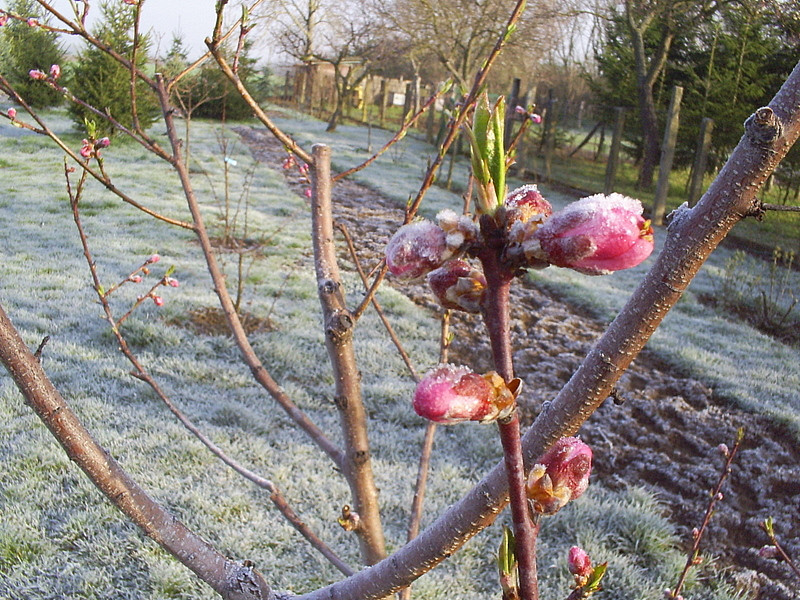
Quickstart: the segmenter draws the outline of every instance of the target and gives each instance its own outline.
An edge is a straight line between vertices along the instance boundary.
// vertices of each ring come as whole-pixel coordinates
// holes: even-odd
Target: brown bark
[[[356,530],[359,537],[362,557],[367,565],[374,564],[385,557],[385,542],[381,524],[377,491],[372,470],[366,416],[360,386],[360,376],[355,357],[353,341],[354,319],[346,305],[335,251],[331,199],[330,147],[319,144],[312,147],[312,231],[318,292],[322,308],[327,351],[332,365],[335,384],[335,401],[340,417],[345,449],[341,468],[349,484],[354,502],[354,511],[360,516],[360,523]]]
[[[146,534],[186,566],[227,600],[266,600],[274,598],[266,581],[248,562],[241,564],[225,557],[204,540],[191,531],[155,501],[127,475],[105,449],[100,446],[77,418],[47,377],[37,360],[20,337],[4,310],[0,306],[0,361],[8,370],[28,404],[60,443],[71,460],[79,466],[108,499]]]

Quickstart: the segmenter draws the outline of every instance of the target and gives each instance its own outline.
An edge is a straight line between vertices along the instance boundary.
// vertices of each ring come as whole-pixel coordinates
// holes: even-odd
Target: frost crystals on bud
[[[413,406],[418,415],[440,424],[452,424],[467,421],[491,422],[508,416],[515,406],[515,394],[497,373],[493,372],[482,375],[473,372],[467,367],[442,364],[429,371],[418,384],[414,395]]]
[[[445,209],[436,214],[436,219],[439,226],[445,233],[446,246],[450,252],[455,254],[462,250],[465,244],[476,240],[479,233],[479,229],[477,225],[469,215],[460,215],[451,209]]]
[[[570,268],[588,275],[600,275],[636,266],[649,256],[654,246],[653,231],[650,222],[642,217],[643,208],[639,201],[613,192],[609,195],[598,194],[574,202],[555,214],[534,233],[540,244],[541,258],[557,266]]]
[[[392,274],[401,279],[408,280],[418,279],[440,266],[453,254],[448,248],[445,231],[430,221],[422,220],[404,225],[397,231],[386,246],[385,253],[387,266]]]
[[[526,487],[531,509],[536,513],[549,515],[555,513],[572,500],[576,499],[587,489],[591,470],[592,452],[591,448],[577,437],[565,437],[556,442],[536,463],[529,475]]]
[[[535,268],[544,268],[550,264],[541,258],[541,252],[539,242],[533,235],[553,212],[552,206],[541,194],[535,184],[529,184],[516,189],[507,196],[504,203],[506,223],[506,227],[508,231],[508,246],[506,252],[507,258],[517,264],[522,264],[526,267]]]
[[[570,572],[575,578],[576,586],[581,587],[585,585],[593,571],[590,557],[583,549],[577,546],[572,546],[568,553],[568,568]]]
[[[459,310],[471,313],[479,313],[481,309],[481,304],[487,284],[486,280],[482,272],[473,268],[465,261],[459,259],[446,262],[443,266],[429,273],[427,279],[433,292],[441,306],[448,309]]]

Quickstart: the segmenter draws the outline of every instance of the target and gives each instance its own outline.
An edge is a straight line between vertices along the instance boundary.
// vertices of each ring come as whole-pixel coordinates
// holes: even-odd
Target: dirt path
[[[701,547],[735,567],[733,572],[737,582],[757,600],[798,600],[800,583],[787,565],[758,556],[758,549],[768,541],[758,525],[768,516],[774,517],[779,537],[791,555],[800,561],[800,449],[788,432],[761,416],[747,413],[730,406],[701,382],[680,376],[645,350],[623,376],[618,386],[622,403],[607,400],[582,428],[580,434],[595,450],[594,480],[615,489],[630,485],[643,485],[656,492],[687,545],[691,543],[691,529],[700,525],[708,502],[708,493],[718,479],[724,461],[716,446],[723,443],[731,445],[739,427],[745,428],[745,440],[723,491],[724,495]],[[541,289],[520,283],[513,287],[512,333],[518,375],[526,382],[521,403],[525,423],[530,423],[541,404],[553,398],[575,370],[603,330],[603,325]],[[403,218],[403,211],[375,192],[347,180],[334,186],[335,219],[346,224],[357,243],[364,265],[373,266],[382,255],[384,245]],[[453,328],[457,333],[451,352],[453,362],[468,364],[477,370],[491,370],[491,355],[479,318],[461,313],[453,317]],[[237,130],[258,160],[277,169],[287,154],[266,131],[241,128]],[[421,305],[439,310],[424,286],[405,286],[401,289]],[[301,182],[288,171],[289,183],[301,193]],[[343,265],[350,262],[343,254]]]

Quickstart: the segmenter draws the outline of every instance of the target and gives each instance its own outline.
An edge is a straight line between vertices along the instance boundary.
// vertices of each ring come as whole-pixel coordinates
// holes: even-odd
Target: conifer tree
[[[49,87],[30,78],[29,71],[36,69],[48,73],[52,64],[59,64],[63,61],[65,53],[58,40],[58,35],[35,24],[32,25],[23,20],[10,18],[0,30],[0,72],[17,91],[26,102],[37,108],[58,105],[62,100],[61,94]],[[39,4],[33,0],[10,0],[7,11],[24,18],[36,18],[38,22],[47,22],[40,17]]]
[[[87,46],[79,55],[71,74],[70,89],[79,99],[96,108],[109,113],[116,120],[128,128],[133,122],[130,88],[130,72],[115,59],[93,46]],[[132,58],[134,49],[133,30],[135,8],[121,3],[101,3],[103,18],[93,34],[124,57]],[[158,114],[157,101],[152,91],[140,80],[136,88],[136,107],[140,125],[145,128],[152,123]],[[86,119],[93,121],[97,124],[97,135],[112,136],[115,132],[111,125],[80,104],[71,104],[70,113],[78,128],[84,129]],[[140,70],[145,68],[149,44],[145,36],[140,36],[135,63]]]

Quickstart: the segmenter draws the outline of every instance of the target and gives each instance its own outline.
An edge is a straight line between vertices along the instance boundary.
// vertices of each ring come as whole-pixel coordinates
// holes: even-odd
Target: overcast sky
[[[205,49],[204,39],[211,34],[215,20],[215,0],[146,0],[142,10],[142,24],[146,30],[152,31],[153,49],[162,54],[170,47],[173,34],[181,33],[186,46],[190,51],[190,59],[198,57]],[[52,5],[64,15],[71,17],[72,13],[68,0],[53,0]],[[95,0],[91,4],[89,23],[90,29],[93,21],[92,15],[96,16],[100,12],[99,1]],[[123,0],[109,0],[121,2]]]

